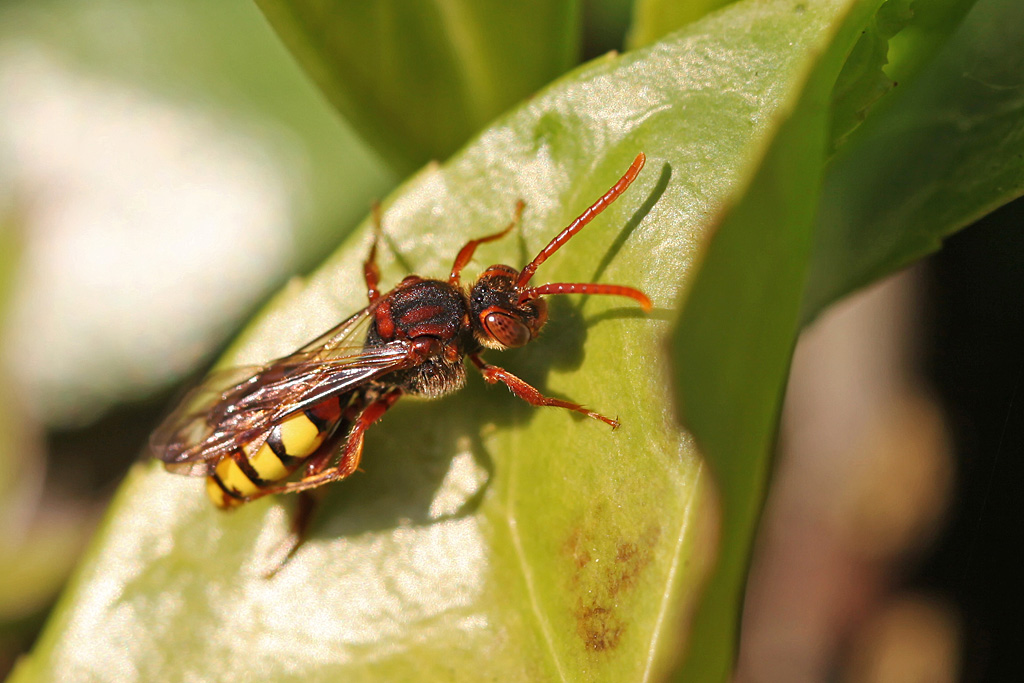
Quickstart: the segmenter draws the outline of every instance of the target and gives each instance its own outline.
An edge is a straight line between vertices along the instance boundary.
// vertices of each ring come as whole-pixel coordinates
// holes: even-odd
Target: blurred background
[[[297,65],[253,3],[192,0],[0,2],[0,370],[0,673],[30,644],[127,467],[140,456],[149,433],[187,376],[195,377],[266,296],[294,273],[307,271],[399,180],[355,137]]]
[[[146,438],[181,385],[196,377],[267,295],[292,275],[313,268],[401,177],[362,143],[299,68],[252,2],[187,0],[0,0],[0,675],[30,646],[125,469],[143,453]],[[951,239],[943,251],[925,263],[841,303],[809,328],[797,351],[783,425],[777,474],[751,570],[738,681],[891,681],[1022,680],[1020,594],[1024,469],[1024,264],[1024,204],[1019,200]],[[621,47],[631,11],[628,2],[605,0],[584,5],[582,58]]]
[[[1024,631],[1020,618],[1024,504],[1024,321],[1023,200],[1017,200],[949,239],[937,255],[836,305],[803,333],[794,360],[786,402],[775,473],[748,582],[738,681],[1008,681],[1024,679],[1024,664],[1018,654]]]

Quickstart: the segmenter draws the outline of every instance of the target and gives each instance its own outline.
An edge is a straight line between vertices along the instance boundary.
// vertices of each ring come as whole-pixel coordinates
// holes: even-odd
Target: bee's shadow
[[[436,401],[402,400],[367,434],[361,468],[346,480],[332,485],[319,506],[310,533],[311,540],[335,538],[396,529],[400,527],[419,527],[474,514],[493,475],[493,462],[478,428],[488,420],[479,412],[479,396],[471,390]]]

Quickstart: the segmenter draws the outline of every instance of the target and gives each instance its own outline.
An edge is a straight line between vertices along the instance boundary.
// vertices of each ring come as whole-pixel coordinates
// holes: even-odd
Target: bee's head
[[[547,319],[547,304],[540,296],[529,296],[533,291],[518,287],[519,271],[504,265],[493,265],[483,272],[472,288],[470,295],[470,311],[474,337],[483,347],[499,350],[521,347],[536,338]],[[528,295],[523,297],[525,291]]]
[[[624,296],[637,301],[645,311],[651,311],[651,302],[643,292],[627,286],[574,282],[545,284],[533,287],[528,285],[540,265],[565,244],[588,223],[624,192],[637,176],[645,163],[645,154],[639,153],[626,173],[606,193],[557,235],[520,271],[505,265],[494,265],[485,270],[471,289],[470,305],[474,338],[484,347],[499,350],[524,346],[536,337],[547,319],[547,306],[542,296],[550,294],[591,294]],[[452,281],[457,281],[459,269],[467,262],[478,244],[498,238],[516,225],[514,221],[505,231],[484,239],[469,242],[460,253],[452,270]],[[524,206],[521,201],[517,206],[517,219]]]

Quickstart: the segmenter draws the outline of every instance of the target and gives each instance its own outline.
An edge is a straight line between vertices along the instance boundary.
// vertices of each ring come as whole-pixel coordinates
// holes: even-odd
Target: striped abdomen
[[[352,395],[346,394],[323,401],[311,408],[290,417],[271,429],[266,439],[254,454],[250,444],[233,454],[222,458],[207,481],[207,492],[214,504],[223,510],[240,505],[267,487],[285,481],[310,457],[339,426],[342,416],[341,401],[348,402]]]

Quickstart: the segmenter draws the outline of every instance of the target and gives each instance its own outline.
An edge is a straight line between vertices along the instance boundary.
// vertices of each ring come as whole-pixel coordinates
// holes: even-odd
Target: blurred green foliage
[[[698,19],[716,10],[729,4],[735,0],[688,0],[684,3],[673,0],[636,0],[633,4],[633,18],[628,37],[629,48],[637,48],[654,42]]]
[[[94,525],[95,515],[81,513],[75,506],[54,505],[47,508],[40,488],[47,468],[40,440],[41,429],[23,409],[16,388],[7,374],[7,359],[0,355],[0,671],[10,667],[18,651],[28,645],[31,633],[39,627],[42,611],[49,606],[66,580]],[[22,248],[17,207],[0,206],[0,331],[6,322],[10,297]]]
[[[429,161],[446,158],[498,114],[568,69],[578,60],[580,35],[579,0],[449,0],[445,2],[379,0],[363,4],[338,0],[256,0],[285,42],[331,101],[360,132],[400,172],[407,173]]]

